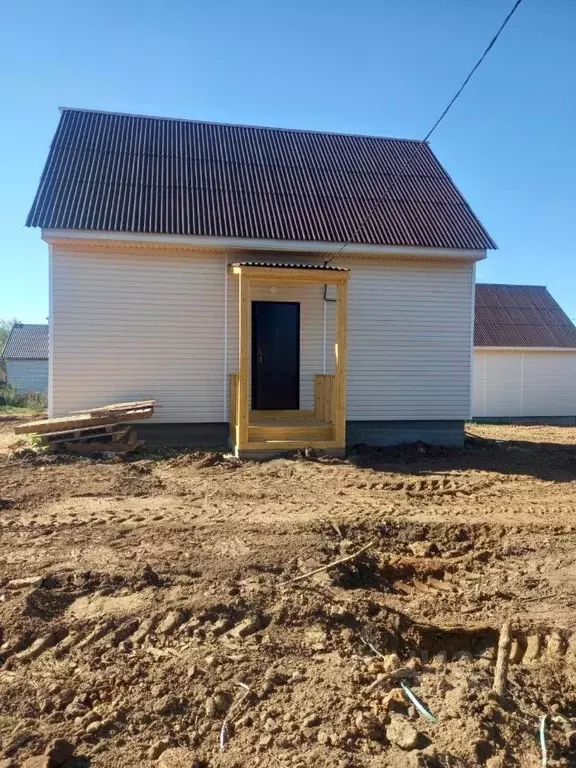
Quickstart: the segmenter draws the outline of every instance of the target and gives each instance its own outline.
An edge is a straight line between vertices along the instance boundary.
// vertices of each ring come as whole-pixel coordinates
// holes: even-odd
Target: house
[[[152,426],[163,439],[206,445],[230,442],[237,454],[256,455],[307,446],[341,454],[346,443],[390,444],[417,439],[455,445],[462,441],[464,419],[469,419],[475,263],[495,245],[427,144],[407,140],[127,115],[64,108],[27,224],[41,228],[50,253],[50,415],[105,403],[155,397],[158,406]]]
[[[46,394],[48,389],[48,347],[49,325],[18,323],[13,326],[0,356],[4,362],[7,383],[22,393],[38,393]]]
[[[476,288],[475,344],[474,357],[473,416],[477,418],[512,418],[525,417],[538,420],[559,420],[574,423],[576,415],[576,328],[544,286],[478,284]]]

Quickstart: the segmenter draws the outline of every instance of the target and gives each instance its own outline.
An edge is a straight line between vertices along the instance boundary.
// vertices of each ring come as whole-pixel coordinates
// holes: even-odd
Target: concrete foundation
[[[436,445],[461,447],[464,443],[464,421],[456,420],[400,420],[396,421],[347,421],[347,448],[360,444],[365,444],[377,447],[384,447],[416,442],[421,442]]]
[[[378,446],[390,446],[420,441],[429,444],[449,446],[462,446],[464,441],[464,421],[448,420],[400,420],[396,421],[347,421],[347,449],[359,444]],[[218,423],[154,424],[139,422],[136,426],[138,436],[151,447],[173,447],[202,449],[233,450],[230,446],[228,423]],[[269,451],[242,451],[240,455],[244,458],[269,458],[285,453],[280,448]],[[341,456],[343,452],[337,449],[323,452],[329,455]],[[574,420],[564,422],[574,424]]]
[[[227,450],[229,429],[227,423],[174,423],[168,424],[139,422],[135,424],[138,437],[146,441],[148,447],[169,447],[203,449],[220,450]]]

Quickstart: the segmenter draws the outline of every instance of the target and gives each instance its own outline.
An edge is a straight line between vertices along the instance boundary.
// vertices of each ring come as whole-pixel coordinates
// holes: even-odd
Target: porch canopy
[[[336,452],[344,452],[346,436],[347,301],[349,269],[321,265],[256,262],[240,262],[230,265],[230,272],[239,279],[239,337],[238,341],[239,359],[238,371],[229,376],[229,408],[230,440],[236,455],[311,447]],[[269,408],[261,409],[252,407],[251,385],[254,381],[252,352],[253,328],[253,300],[259,286],[270,283],[292,287],[302,284],[315,284],[319,286],[334,286],[336,294],[336,314],[334,334],[334,374],[319,373],[314,376],[314,410],[305,410],[291,407],[273,410]],[[296,316],[300,323],[299,311]]]

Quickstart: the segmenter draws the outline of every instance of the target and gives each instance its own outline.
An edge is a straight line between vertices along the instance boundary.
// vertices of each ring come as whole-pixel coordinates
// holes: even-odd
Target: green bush
[[[39,392],[25,393],[19,392],[13,387],[9,385],[0,385],[0,405],[5,406],[18,407],[39,410],[44,410],[47,406],[47,399],[45,395]]]

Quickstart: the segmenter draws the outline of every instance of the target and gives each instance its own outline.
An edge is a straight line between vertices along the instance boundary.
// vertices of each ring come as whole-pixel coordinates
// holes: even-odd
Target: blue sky
[[[59,115],[58,105],[221,121],[416,138],[424,136],[512,5],[512,0],[278,0],[210,0],[102,0],[86,3],[69,0],[14,0],[3,5],[0,53],[0,233],[0,317],[16,317],[26,322],[43,322],[48,314],[47,249],[38,232],[23,226]],[[571,317],[576,318],[576,193],[576,45],[576,3],[572,0],[525,0],[461,99],[432,138],[432,146],[500,247],[478,269],[479,281],[546,284]]]

